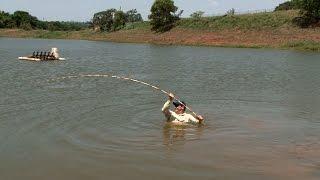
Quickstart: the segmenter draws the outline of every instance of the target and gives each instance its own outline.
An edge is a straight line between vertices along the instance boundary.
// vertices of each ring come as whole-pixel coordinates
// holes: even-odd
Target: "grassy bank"
[[[265,29],[272,29],[279,28],[285,26],[291,26],[291,20],[298,15],[298,11],[280,11],[276,12],[264,12],[252,14],[232,15],[205,17],[197,19],[191,18],[182,19],[179,24],[180,27],[186,28],[206,30],[212,31],[231,30],[255,30],[257,31]]]
[[[39,30],[27,31],[16,29],[0,29],[0,36],[7,37],[37,38],[56,39],[73,39],[96,40],[119,42],[148,43],[159,44],[191,45],[202,46],[244,47],[259,48],[271,48],[292,49],[303,50],[320,51],[320,28],[314,28],[302,29],[295,26],[290,21],[299,14],[297,11],[281,11],[279,12],[270,12],[229,16],[206,17],[198,19],[185,18],[180,20],[175,28],[168,32],[162,33],[155,33],[150,31],[150,26],[148,22],[144,22],[127,25],[123,30],[111,33],[103,32],[95,32],[91,30],[73,31],[68,32],[62,31],[49,31]]]

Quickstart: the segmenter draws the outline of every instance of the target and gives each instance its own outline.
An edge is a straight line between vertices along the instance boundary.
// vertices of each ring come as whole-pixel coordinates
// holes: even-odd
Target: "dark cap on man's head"
[[[181,106],[179,105],[186,106],[186,103],[183,101],[178,102],[180,101],[173,101],[173,105],[176,107]],[[180,104],[180,102],[181,102],[181,103]]]

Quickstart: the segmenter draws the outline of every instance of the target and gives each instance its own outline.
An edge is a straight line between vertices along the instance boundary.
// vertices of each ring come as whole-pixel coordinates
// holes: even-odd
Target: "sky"
[[[117,9],[121,8],[123,11],[127,11],[131,9],[136,9],[142,16],[144,20],[146,20],[154,0],[0,0],[0,10],[11,13],[17,10],[21,10],[29,12],[31,15],[36,16],[39,20],[54,21],[90,21],[95,13],[108,9],[113,8]],[[213,15],[222,14],[233,8],[234,8],[236,12],[243,12],[261,10],[272,10],[279,4],[288,0],[174,0],[175,5],[181,10],[184,10],[182,17],[189,17],[191,13],[198,11],[204,11],[206,16]]]

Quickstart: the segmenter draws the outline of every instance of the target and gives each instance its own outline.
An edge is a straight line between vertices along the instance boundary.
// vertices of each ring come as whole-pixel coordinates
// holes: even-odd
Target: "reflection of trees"
[[[198,139],[201,137],[204,126],[202,125],[175,125],[171,123],[166,123],[163,128],[163,144],[168,147],[176,145],[182,145],[186,143],[188,141]]]

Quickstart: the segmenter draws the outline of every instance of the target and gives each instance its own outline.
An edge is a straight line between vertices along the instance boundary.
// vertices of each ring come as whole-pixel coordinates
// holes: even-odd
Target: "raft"
[[[65,60],[65,58],[50,59],[42,59],[38,58],[26,57],[18,57],[19,60],[23,60],[36,61],[46,61],[61,60]]]
[[[36,61],[44,61],[61,60],[65,60],[65,58],[60,58],[58,51],[58,48],[54,47],[52,47],[50,52],[44,52],[44,55],[42,51],[41,50],[40,55],[38,51],[37,53],[34,51],[32,56],[20,57],[18,57],[19,60],[23,60]]]

